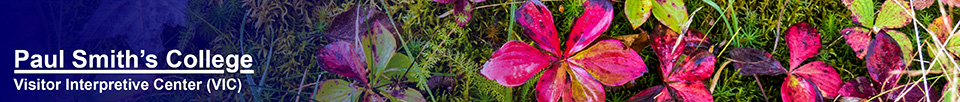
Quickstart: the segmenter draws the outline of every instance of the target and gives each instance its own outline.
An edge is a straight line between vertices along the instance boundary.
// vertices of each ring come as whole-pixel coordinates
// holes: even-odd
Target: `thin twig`
[[[305,69],[307,70],[304,70],[301,80],[300,85],[302,89],[303,86],[303,82],[304,84],[307,73],[309,70],[309,68]],[[301,89],[300,91],[298,87],[297,93],[297,97],[294,99],[298,99],[294,102],[299,102],[300,96],[302,95],[300,95],[302,91]]]
[[[755,81],[757,84],[762,93],[762,95],[764,98],[766,102],[769,102],[769,99],[766,94],[765,90],[764,90],[762,85],[759,81],[759,77],[757,75],[753,75],[753,76],[755,79]]]
[[[486,5],[480,6],[473,8],[470,9],[473,10],[484,8],[496,6],[506,5],[511,4],[516,4],[523,3],[523,1],[519,1],[515,2],[510,2],[495,4]],[[454,12],[454,9],[451,9],[437,17],[439,18],[443,18],[447,16],[448,16]],[[543,1],[565,1],[563,0],[540,0]]]
[[[776,52],[779,42],[782,30],[781,32],[782,18],[784,17],[782,16],[785,11],[785,9],[783,9],[784,5],[786,5],[787,2],[789,2],[789,0],[785,1],[784,1],[780,7],[781,11],[780,10],[779,17],[777,23],[776,33],[774,47],[772,48],[772,52],[776,53]]]

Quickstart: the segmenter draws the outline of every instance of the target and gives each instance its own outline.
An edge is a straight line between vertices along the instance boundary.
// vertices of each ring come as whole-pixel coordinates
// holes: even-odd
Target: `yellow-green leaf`
[[[633,29],[636,29],[641,25],[646,22],[650,15],[651,9],[653,6],[653,1],[651,0],[626,0],[624,8],[626,16],[631,24]]]
[[[876,20],[875,25],[871,29],[876,32],[881,29],[885,29],[898,28],[905,26],[912,21],[912,16],[908,14],[906,10],[903,7],[909,8],[909,2],[900,0],[898,5],[898,1],[894,0],[888,0],[883,3]]]
[[[873,26],[875,18],[874,12],[874,4],[872,0],[843,0],[844,5],[848,8],[847,9],[851,11],[851,15],[853,19],[853,22],[864,26],[869,27]]]
[[[688,14],[682,0],[656,0],[653,6],[651,11],[654,16],[662,23],[670,28],[676,32],[682,32],[681,24],[687,23]]]

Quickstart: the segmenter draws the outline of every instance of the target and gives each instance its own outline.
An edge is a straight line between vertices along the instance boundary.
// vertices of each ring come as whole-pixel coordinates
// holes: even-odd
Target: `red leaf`
[[[750,48],[744,47],[733,49],[729,52],[733,60],[743,61],[741,62],[737,62],[733,65],[739,70],[739,74],[746,76],[759,75],[777,75],[788,72],[782,66],[778,60],[772,58],[772,56],[767,52],[757,49]]]
[[[843,84],[843,85],[838,92],[839,96],[850,97],[855,97],[863,99],[867,99],[871,97],[876,96],[878,93],[874,84],[871,82],[865,77],[858,77]]]
[[[656,97],[661,95],[662,91],[665,88],[661,85],[657,85],[659,86],[654,86],[646,89],[642,91],[628,99],[628,102],[656,102]]]
[[[876,39],[873,40],[867,49],[867,53],[865,57],[866,64],[869,74],[874,81],[879,83],[882,85],[894,85],[899,80],[900,76],[899,74],[891,74],[888,72],[903,70],[905,66],[902,59],[902,53],[896,41],[888,35],[882,32],[876,35]]]
[[[473,11],[472,13],[473,8],[471,7],[474,5],[469,2],[465,1],[457,1],[454,6],[454,17],[456,20],[458,27],[464,27],[469,21],[472,17]]]
[[[529,0],[523,4],[520,8],[515,11],[516,20],[524,29],[524,33],[537,43],[541,48],[551,53],[555,56],[559,56],[558,48],[559,50],[560,44],[556,29],[554,25],[554,21],[552,17],[552,13],[548,10],[544,4],[537,0]]]
[[[680,45],[687,48],[683,49],[684,53],[692,53],[698,51],[703,50],[705,51],[710,49],[707,48],[710,48],[713,44],[714,43],[710,42],[708,37],[705,37],[706,35],[694,29],[688,29],[688,31],[683,39],[682,45]]]
[[[537,100],[540,102],[555,102],[559,99],[565,95],[569,95],[570,83],[567,77],[567,71],[568,67],[564,65],[565,66],[558,66],[551,68],[546,69],[538,81],[536,86]],[[568,97],[570,96],[565,96]]]
[[[541,51],[525,43],[518,41],[510,41],[503,45],[498,51],[494,52],[490,60],[486,62],[481,70],[481,74],[485,76],[488,79],[495,80],[500,84],[506,86],[517,86],[522,84],[532,77],[542,69],[549,66],[550,62],[554,61],[557,59],[540,52]]]
[[[586,69],[592,76],[605,85],[612,86],[618,86],[637,78],[647,72],[647,68],[642,59],[637,53],[637,52],[622,45],[618,40],[609,39],[598,42],[578,55],[576,55],[566,60],[576,66]]]
[[[706,89],[705,85],[700,82],[694,82],[690,83],[682,82],[675,82],[677,83],[673,83],[667,84],[672,88],[670,89],[676,90],[677,93],[682,102],[713,102],[713,98],[712,94],[710,94],[709,90]]]
[[[367,70],[364,62],[366,57],[361,54],[359,54],[360,50],[351,43],[346,42],[342,41],[338,41],[327,45],[318,51],[317,57],[319,62],[323,67],[320,68],[330,72],[366,83],[368,82],[366,76]]]
[[[578,18],[573,27],[566,43],[567,52],[565,54],[565,58],[575,54],[581,50],[586,48],[592,42],[608,28],[613,17],[613,6],[609,1],[605,0],[587,0],[584,4],[585,11],[583,15]]]
[[[571,95],[572,99],[577,102],[601,102],[605,101],[605,91],[603,87],[599,82],[595,81],[593,77],[585,70],[576,66],[570,66],[569,73],[571,77],[570,93],[576,93]]]
[[[652,40],[651,49],[654,51],[658,58],[660,63],[660,67],[661,71],[667,71],[673,68],[677,60],[684,48],[685,47],[679,46],[674,50],[673,47],[678,39],[678,34],[672,30],[662,25],[654,25],[654,30],[652,30],[650,36]],[[663,75],[665,77],[667,76]]]
[[[783,80],[785,80],[781,88],[781,96],[784,102],[823,102],[822,96],[820,94],[819,90],[816,85],[805,78],[799,77],[793,75],[789,75]]]
[[[851,27],[841,30],[841,32],[846,40],[846,42],[856,53],[857,51],[857,57],[863,59],[863,58],[866,54],[866,49],[870,43],[870,41],[873,39],[868,35],[871,34],[870,30],[865,28],[859,27]]]
[[[799,67],[799,68],[795,69],[792,73],[798,76],[808,79],[817,86],[824,98],[825,97],[835,97],[839,94],[837,92],[843,83],[836,71],[831,67],[825,63],[821,61],[815,61],[810,63],[809,63]]]
[[[819,49],[821,46],[820,35],[816,29],[811,28],[809,24],[805,23],[799,23],[789,27],[786,31],[786,38],[789,51],[791,56],[790,61],[790,65],[789,69],[792,70],[798,67],[802,62],[808,58],[813,56],[819,53]]]
[[[712,54],[708,52],[704,51],[700,51],[692,54],[685,58],[681,68],[669,70],[665,70],[665,73],[669,73],[671,74],[666,81],[669,82],[673,81],[688,82],[701,83],[712,75],[714,70],[713,68],[716,61],[716,57]]]

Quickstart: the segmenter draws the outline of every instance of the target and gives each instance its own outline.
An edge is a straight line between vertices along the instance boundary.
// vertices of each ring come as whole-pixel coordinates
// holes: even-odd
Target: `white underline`
[[[223,74],[227,72],[222,69],[217,70],[14,70],[14,74]],[[254,74],[254,70],[239,70],[239,73],[244,74]]]

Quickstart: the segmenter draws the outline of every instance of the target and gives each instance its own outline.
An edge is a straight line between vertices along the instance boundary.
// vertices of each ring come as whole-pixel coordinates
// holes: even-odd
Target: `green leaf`
[[[910,7],[908,1],[899,1],[901,5],[899,5],[893,0],[888,0],[883,3],[876,20],[875,24],[872,28],[875,32],[881,29],[885,29],[898,28],[905,26],[912,20],[912,16],[907,13],[907,11],[899,6],[902,5],[905,7]]]
[[[313,98],[319,101],[326,102],[357,102],[362,90],[359,90],[357,86],[352,85],[351,83],[344,80],[338,79],[332,79],[324,81],[319,85],[321,85],[314,94]]]
[[[944,101],[942,102],[957,102],[958,99],[960,99],[960,95],[956,95],[959,93],[960,93],[960,90],[958,90],[957,83],[958,82],[948,82],[944,87],[943,97]]]
[[[406,71],[412,69],[407,67],[411,67],[412,62],[409,59],[409,57],[403,54],[395,54],[387,66],[386,69],[383,74],[388,77],[393,78],[406,78],[406,80],[412,80],[417,79],[417,75],[410,75],[413,74],[420,74],[419,70],[410,70],[413,72],[408,72]]]
[[[633,29],[636,29],[641,25],[646,22],[650,15],[651,8],[653,7],[653,1],[651,0],[626,0],[624,8],[626,16],[631,24]]]
[[[382,23],[373,23],[372,29],[362,35],[362,41],[364,52],[366,56],[367,66],[371,73],[368,77],[371,81],[376,79],[382,74],[386,67],[388,63],[395,53],[396,46],[396,42],[392,31],[387,29],[393,27],[389,26]]]
[[[681,32],[682,29],[681,24],[687,23],[688,14],[682,0],[656,0],[651,11],[654,16],[662,23],[666,25],[671,29],[677,32]]]
[[[410,67],[410,66],[412,63],[407,55],[403,54],[394,54],[390,61],[388,63],[386,67],[387,68],[389,69],[394,68],[405,68]]]
[[[848,8],[847,9],[851,11],[851,15],[853,19],[853,22],[867,27],[872,27],[874,23],[875,17],[874,12],[874,5],[873,0],[843,0],[844,5]]]
[[[946,50],[950,52],[952,54],[956,56],[956,55],[960,55],[960,38],[954,37],[952,38],[948,38],[948,42],[949,41],[945,46]]]

